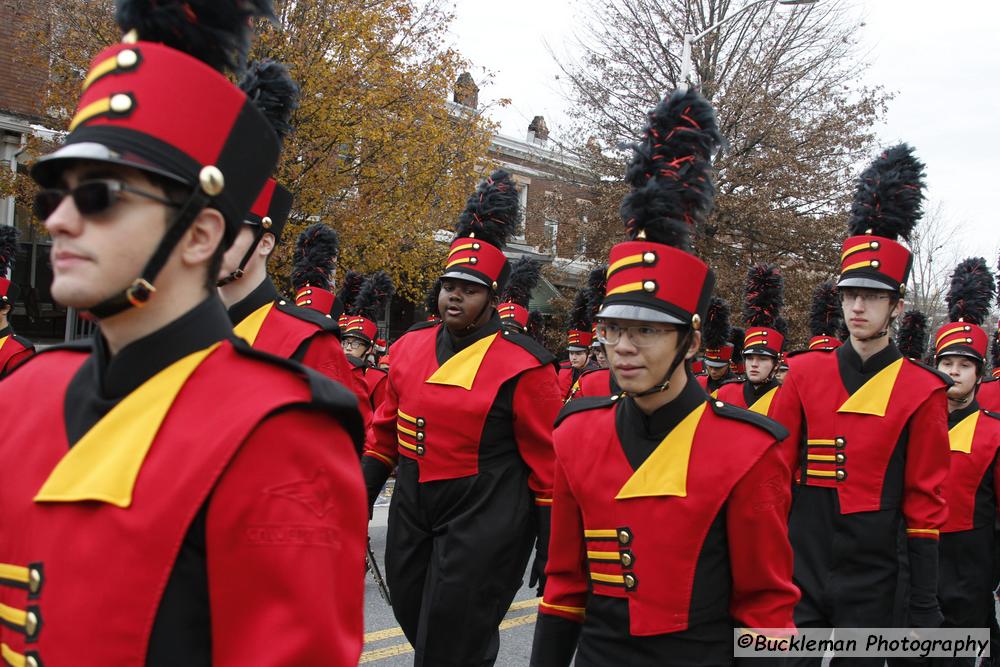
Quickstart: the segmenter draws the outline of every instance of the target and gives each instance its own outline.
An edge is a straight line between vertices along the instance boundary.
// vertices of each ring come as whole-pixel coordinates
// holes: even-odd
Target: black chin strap
[[[681,363],[685,360],[687,350],[690,340],[693,331],[689,328],[680,342],[678,350],[673,359],[664,379],[659,383],[648,389],[638,393],[621,392],[633,398],[641,397],[661,392],[669,389],[672,376]]]
[[[475,328],[480,319],[487,311],[491,306],[493,293],[491,289],[488,295],[487,301],[484,306],[470,324],[463,329],[463,332],[467,332]]]
[[[887,336],[892,323],[892,308],[894,308],[896,302],[893,302],[893,305],[880,331],[876,334],[863,338],[856,338],[860,342],[866,342],[878,339]]]
[[[217,287],[222,287],[242,278],[245,272],[245,268],[259,244],[264,234],[264,230],[263,226],[257,225],[250,225],[254,227],[254,238],[241,260],[237,269],[231,272],[225,277],[217,281]]]
[[[84,311],[99,319],[110,317],[133,307],[142,308],[156,290],[153,283],[179,241],[191,226],[198,215],[208,204],[210,197],[200,187],[196,187],[187,200],[183,204],[138,278],[134,280],[128,288]]]

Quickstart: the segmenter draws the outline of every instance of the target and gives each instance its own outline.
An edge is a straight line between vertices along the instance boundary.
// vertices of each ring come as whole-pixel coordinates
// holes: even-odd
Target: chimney
[[[539,115],[534,117],[528,127],[527,141],[545,145],[549,136],[549,132],[544,117]]]
[[[463,72],[458,78],[455,84],[453,99],[454,102],[474,110],[478,108],[478,95],[479,89],[469,72]]]

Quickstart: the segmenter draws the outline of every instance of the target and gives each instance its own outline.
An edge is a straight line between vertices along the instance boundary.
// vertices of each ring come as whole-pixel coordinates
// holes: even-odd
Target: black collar
[[[478,329],[465,336],[455,336],[444,323],[438,328],[436,346],[436,354],[439,365],[443,364],[453,356],[470,345],[501,330],[501,321],[498,313],[494,310],[489,320]]]
[[[102,336],[96,336],[93,358],[95,364],[93,369],[102,395],[107,398],[120,398],[126,396],[158,372],[187,355],[229,337],[233,332],[222,303],[217,296],[211,296],[200,304],[164,327],[126,346],[115,357],[110,357],[106,342]]]
[[[639,408],[631,397],[624,398],[619,404],[616,415],[616,429],[625,454],[633,469],[638,469],[641,465],[669,433],[686,417],[695,409],[709,398],[692,375],[688,372],[686,385],[675,399],[648,415]]]
[[[754,384],[747,380],[743,383],[743,394],[744,400],[748,408],[752,406],[756,401],[769,391],[780,384],[776,379],[772,378],[767,381],[759,384]]]
[[[258,309],[267,304],[278,300],[280,296],[269,276],[265,278],[261,283],[242,300],[232,305],[228,310],[229,319],[234,326],[241,322]]]
[[[978,400],[975,399],[967,406],[949,413],[948,420],[948,424],[949,430],[955,426],[968,416],[978,411],[980,408]]]
[[[2,329],[0,329],[0,338],[12,335],[13,333],[12,329],[8,324],[8,326]]]
[[[839,347],[836,351],[840,375],[845,388],[849,394],[853,394],[870,379],[879,372],[902,357],[894,343],[890,340],[889,345],[863,362],[849,341]]]

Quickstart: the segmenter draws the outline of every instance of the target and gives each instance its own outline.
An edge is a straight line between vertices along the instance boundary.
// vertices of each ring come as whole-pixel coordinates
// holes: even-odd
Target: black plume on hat
[[[290,122],[293,111],[298,108],[299,88],[284,65],[273,60],[252,61],[239,85],[248,98],[262,113],[268,119],[278,138],[282,143],[292,129]]]
[[[350,270],[344,277],[339,291],[337,297],[343,307],[345,313],[354,313],[354,305],[360,291],[365,281],[364,275]]]
[[[996,289],[994,277],[984,258],[969,258],[959,263],[952,274],[950,287],[947,299],[948,312],[952,321],[962,320],[972,324],[981,325],[986,322]]]
[[[906,357],[919,360],[923,359],[927,349],[928,335],[928,317],[918,310],[909,310],[904,313],[900,319],[896,344],[901,354]]]
[[[730,307],[726,301],[718,297],[712,297],[709,303],[706,320],[703,329],[703,339],[704,347],[708,349],[717,349],[723,347],[729,342],[732,331],[730,324]]]
[[[530,311],[526,328],[526,333],[537,342],[542,343],[544,342],[544,318],[541,312],[537,311]]]
[[[602,265],[591,270],[588,276],[587,288],[586,288],[588,303],[590,321],[593,322],[602,304],[605,295],[607,284],[607,265]]]
[[[869,234],[895,240],[900,238],[909,241],[913,228],[922,215],[922,205],[924,197],[924,165],[914,156],[912,148],[906,144],[899,144],[881,154],[859,177],[848,226],[851,236]]]
[[[838,293],[834,283],[829,281],[821,284],[814,291],[810,311],[809,327],[812,336],[835,336],[842,321],[842,310]]]
[[[541,278],[541,264],[536,261],[523,257],[513,264],[507,286],[501,301],[511,302],[528,309],[532,293]]]
[[[585,288],[579,290],[576,295],[569,319],[570,325],[568,328],[581,331],[590,332],[592,325],[590,306],[590,299],[588,290]]]
[[[749,327],[765,327],[776,328],[776,324],[783,302],[783,278],[778,267],[774,265],[757,264],[750,268],[747,275],[746,296],[743,311],[744,324]]]
[[[394,286],[388,274],[383,271],[378,271],[367,278],[362,285],[352,305],[352,310],[344,309],[348,314],[361,316],[373,321],[377,321],[383,313],[386,304],[394,293]]]
[[[291,276],[292,285],[296,291],[307,285],[330,290],[330,277],[335,269],[339,250],[339,241],[336,232],[326,224],[315,223],[299,234],[293,255],[293,266]]]
[[[467,237],[473,235],[477,238],[498,248],[503,249],[509,239],[516,231],[520,216],[518,195],[516,185],[508,172],[498,169],[490,177],[483,181],[467,201],[465,210],[460,215],[456,229],[456,237]]]
[[[426,293],[424,306],[429,315],[436,317],[440,317],[438,305],[438,300],[441,288],[442,281],[439,277],[431,286]]]
[[[702,223],[713,207],[715,191],[711,175],[711,158],[721,141],[713,108],[696,90],[675,91],[649,114],[649,121],[641,141],[633,146],[633,157],[627,169],[626,180],[633,189],[623,200],[620,210],[629,239],[637,239],[642,232],[647,240],[672,246],[690,252],[693,227]]]
[[[13,269],[16,256],[19,233],[18,229],[13,226],[5,225],[0,227],[0,278],[6,278],[8,271]]]
[[[245,67],[251,33],[251,22],[256,16],[275,20],[272,0],[116,0],[116,20],[123,32],[136,31],[140,40],[160,43],[193,56],[219,71],[240,72]]]
[[[734,348],[731,359],[734,363],[740,363],[743,359],[743,347],[746,333],[744,329],[736,327],[732,327],[729,340],[733,345]]]

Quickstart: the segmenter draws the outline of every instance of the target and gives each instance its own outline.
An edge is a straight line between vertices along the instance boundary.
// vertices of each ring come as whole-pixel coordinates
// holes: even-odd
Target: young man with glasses
[[[696,354],[715,276],[690,250],[691,221],[702,222],[713,202],[709,157],[720,142],[713,110],[695,90],[674,93],[650,114],[650,124],[626,174],[633,189],[621,206],[630,240],[611,249],[607,293],[598,316],[597,330],[622,393],[609,397],[580,398],[563,408],[554,435],[556,466],[547,585],[539,609],[531,657],[533,667],[567,667],[575,657],[577,667],[628,665],[635,667],[723,665],[732,663],[734,628],[781,628],[793,633],[792,611],[799,594],[792,583],[792,556],[784,524],[791,480],[777,446],[787,432],[770,419],[708,398],[689,371],[689,361]]]
[[[907,239],[922,210],[923,167],[906,144],[887,150],[861,175],[849,225],[851,236],[844,241],[838,286],[850,341],[830,353],[811,353],[795,356],[771,414],[790,431],[787,453],[794,466],[796,487],[789,522],[789,533],[795,553],[795,581],[803,593],[794,618],[799,627],[892,627],[899,621],[913,627],[937,627],[942,620],[938,599],[938,536],[948,513],[942,491],[948,472],[946,391],[950,381],[933,369],[902,357],[889,337],[890,326],[903,310],[903,295],[911,264],[911,253],[895,239]],[[899,564],[897,544],[905,529],[910,591],[907,620],[893,618]],[[882,664],[882,659],[850,658],[850,665]],[[819,658],[799,661],[794,664],[819,664]]]
[[[374,365],[374,349],[378,331],[376,321],[385,311],[386,306],[394,291],[394,286],[388,275],[384,271],[379,271],[365,279],[352,303],[344,321],[342,336],[343,349],[353,368],[353,373],[366,388],[366,397],[374,415],[385,396],[388,373]]]
[[[99,329],[93,340],[45,350],[0,384],[6,434],[0,445],[2,539],[0,543],[0,594],[5,626],[0,630],[3,658],[11,665],[357,665],[363,634],[364,489],[353,451],[362,438],[362,425],[351,393],[299,365],[256,352],[235,338],[214,286],[219,262],[276,162],[279,144],[265,118],[225,76],[243,60],[253,17],[273,15],[268,3],[161,3],[148,15],[144,3],[117,2],[126,41],[97,54],[64,146],[35,163],[31,173],[42,187],[35,206],[52,238],[53,298],[96,319]]]
[[[731,363],[734,347],[729,341],[732,331],[730,324],[730,305],[721,298],[713,297],[709,305],[703,328],[704,353],[703,364],[707,370],[704,375],[697,377],[697,381],[707,393],[715,397],[724,381],[735,379],[735,376],[731,369]]]

